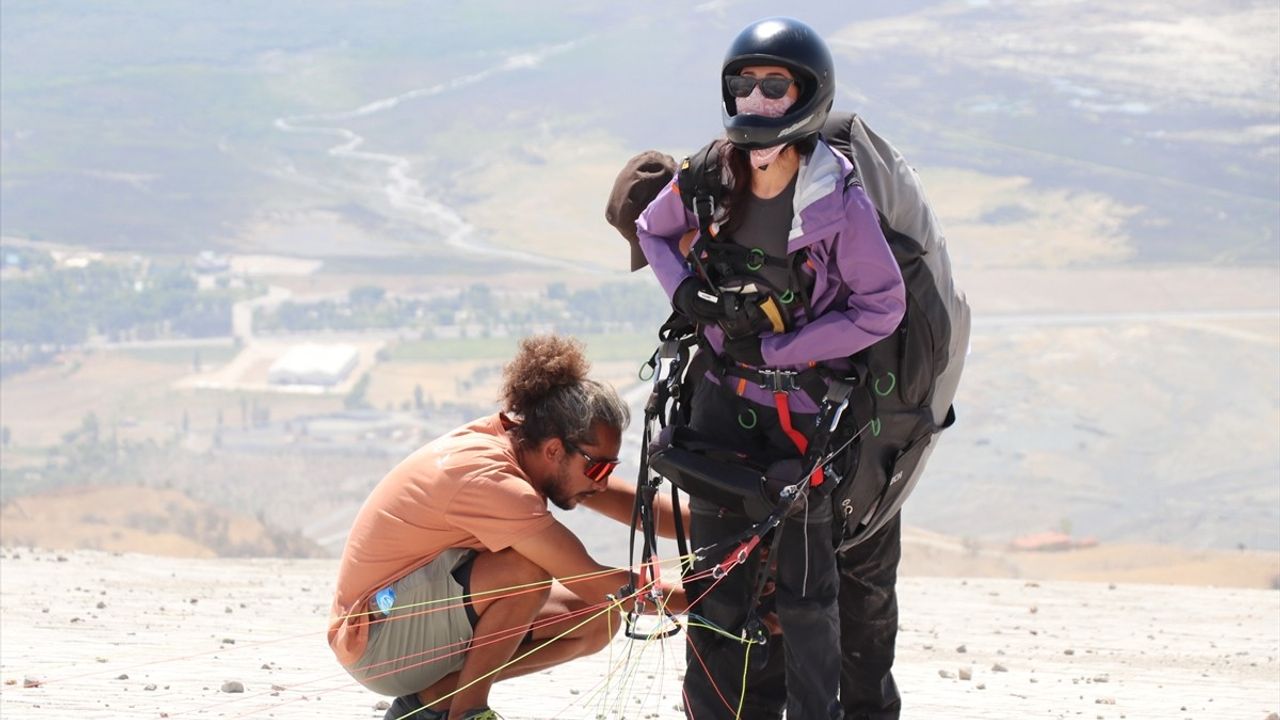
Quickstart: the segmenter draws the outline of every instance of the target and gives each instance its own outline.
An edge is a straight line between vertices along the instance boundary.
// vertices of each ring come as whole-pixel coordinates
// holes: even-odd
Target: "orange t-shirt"
[[[427,564],[449,547],[495,552],[505,549],[521,537],[542,531],[556,522],[543,495],[534,489],[518,464],[512,440],[507,433],[509,422],[499,413],[462,426],[420,448],[394,468],[377,484],[357,515],[342,554],[328,635],[330,645],[344,667],[356,664],[364,652],[368,636],[368,604],[373,593]]]

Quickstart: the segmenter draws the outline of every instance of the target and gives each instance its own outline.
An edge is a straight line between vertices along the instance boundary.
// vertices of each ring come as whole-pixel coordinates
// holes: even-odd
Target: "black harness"
[[[746,560],[769,533],[773,533],[769,560],[758,577],[756,591],[739,634],[745,640],[764,643],[769,635],[758,614],[759,600],[773,574],[784,520],[808,496],[824,503],[841,479],[831,468],[832,461],[845,452],[874,421],[869,421],[855,429],[842,420],[866,374],[858,368],[838,374],[824,365],[795,370],[747,367],[715,354],[702,338],[697,327],[676,312],[659,330],[660,345],[646,364],[655,383],[645,409],[642,454],[632,521],[631,559],[635,559],[635,536],[640,535],[642,578],[656,580],[656,524],[653,503],[663,478],[671,481],[681,573],[687,589],[706,580],[689,574],[693,564],[682,559],[725,558],[710,569],[710,579],[718,579]],[[716,238],[715,211],[724,196],[720,158],[723,143],[712,143],[683,162],[677,175],[682,198],[698,220],[699,234],[689,254],[692,270],[711,289],[720,293],[724,284],[768,266],[789,268],[790,288],[763,287],[788,320],[797,298],[808,320],[814,318],[809,288],[801,270],[808,257],[803,251],[781,258]],[[688,427],[687,397],[696,381],[709,371],[740,395],[745,384],[753,384],[774,393],[780,424],[795,443],[801,457],[762,466],[737,449],[719,447],[703,439]],[[755,523],[738,536],[689,552],[679,512],[680,490],[743,514]],[[820,409],[808,434],[791,427],[788,397],[791,391],[805,392]],[[632,637],[651,637],[635,632],[636,610],[627,616],[627,634]],[[676,623],[664,636],[680,631]],[[763,277],[749,278],[764,286]]]
[[[823,502],[841,479],[827,468],[855,442],[868,423],[831,449],[837,430],[848,425],[841,422],[856,385],[836,377],[827,383],[818,375],[805,376],[823,384],[820,408],[804,456],[762,466],[740,451],[713,444],[688,427],[687,395],[708,366],[698,358],[711,356],[711,352],[695,352],[701,345],[695,326],[676,313],[660,329],[660,344],[646,364],[654,384],[645,407],[636,501],[632,514],[630,559],[636,559],[636,537],[640,538],[641,587],[658,579],[656,516],[654,504],[663,479],[670,480],[681,575],[687,590],[708,580],[690,575],[694,560],[723,557],[709,572],[709,579],[715,581],[746,560],[769,533],[773,533],[769,563],[759,577],[746,624],[739,634],[755,642],[767,641],[767,633],[756,612],[766,584],[772,576],[782,531],[779,527],[803,498],[814,496]],[[751,519],[755,524],[739,535],[690,552],[680,513],[680,491],[714,502]],[[631,638],[648,639],[654,634],[637,632],[636,621],[643,610],[643,597],[626,618],[626,632]],[[772,382],[796,382],[805,373],[768,374]],[[672,625],[661,637],[679,633],[680,624],[664,610]],[[620,589],[622,596],[635,594],[634,586]],[[654,592],[652,599],[657,605],[659,598]]]

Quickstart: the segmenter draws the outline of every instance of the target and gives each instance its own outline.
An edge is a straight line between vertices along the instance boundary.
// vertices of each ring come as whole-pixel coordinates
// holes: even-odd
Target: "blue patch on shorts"
[[[396,594],[393,588],[389,586],[375,593],[374,599],[377,606],[384,616],[389,616],[396,599]]]

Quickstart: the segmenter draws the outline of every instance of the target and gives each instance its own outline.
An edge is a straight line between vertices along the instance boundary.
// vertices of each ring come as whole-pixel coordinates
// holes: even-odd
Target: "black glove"
[[[766,365],[762,355],[760,338],[752,335],[735,338],[726,338],[724,346],[724,354],[735,361],[749,366],[758,367]]]
[[[678,286],[672,298],[672,303],[676,311],[695,323],[707,325],[714,325],[724,318],[724,313],[718,296],[707,290],[701,281],[695,277],[689,277]]]
[[[738,338],[749,335],[753,336],[763,332],[777,330],[760,305],[762,296],[751,294],[724,293],[721,297],[721,305],[723,317],[718,323],[728,338]]]

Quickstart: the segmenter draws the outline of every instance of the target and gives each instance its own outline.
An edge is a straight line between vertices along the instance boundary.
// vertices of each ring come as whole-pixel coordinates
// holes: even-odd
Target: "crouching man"
[[[618,461],[622,429],[629,423],[629,410],[612,387],[587,378],[588,364],[577,341],[551,336],[527,338],[503,373],[502,412],[478,419],[434,440],[408,457],[378,483],[358,514],[342,556],[327,639],[340,662],[357,681],[375,692],[397,698],[385,717],[427,720],[484,720],[497,717],[487,704],[493,681],[536,671],[596,652],[608,644],[630,602],[614,603],[609,598],[634,581],[630,572],[596,563],[575,535],[552,516],[547,500],[566,510],[586,502],[619,519],[634,498],[634,485],[609,478]],[[679,612],[685,610],[683,593],[671,591],[667,608]],[[659,508],[660,524],[671,529],[670,505]]]

